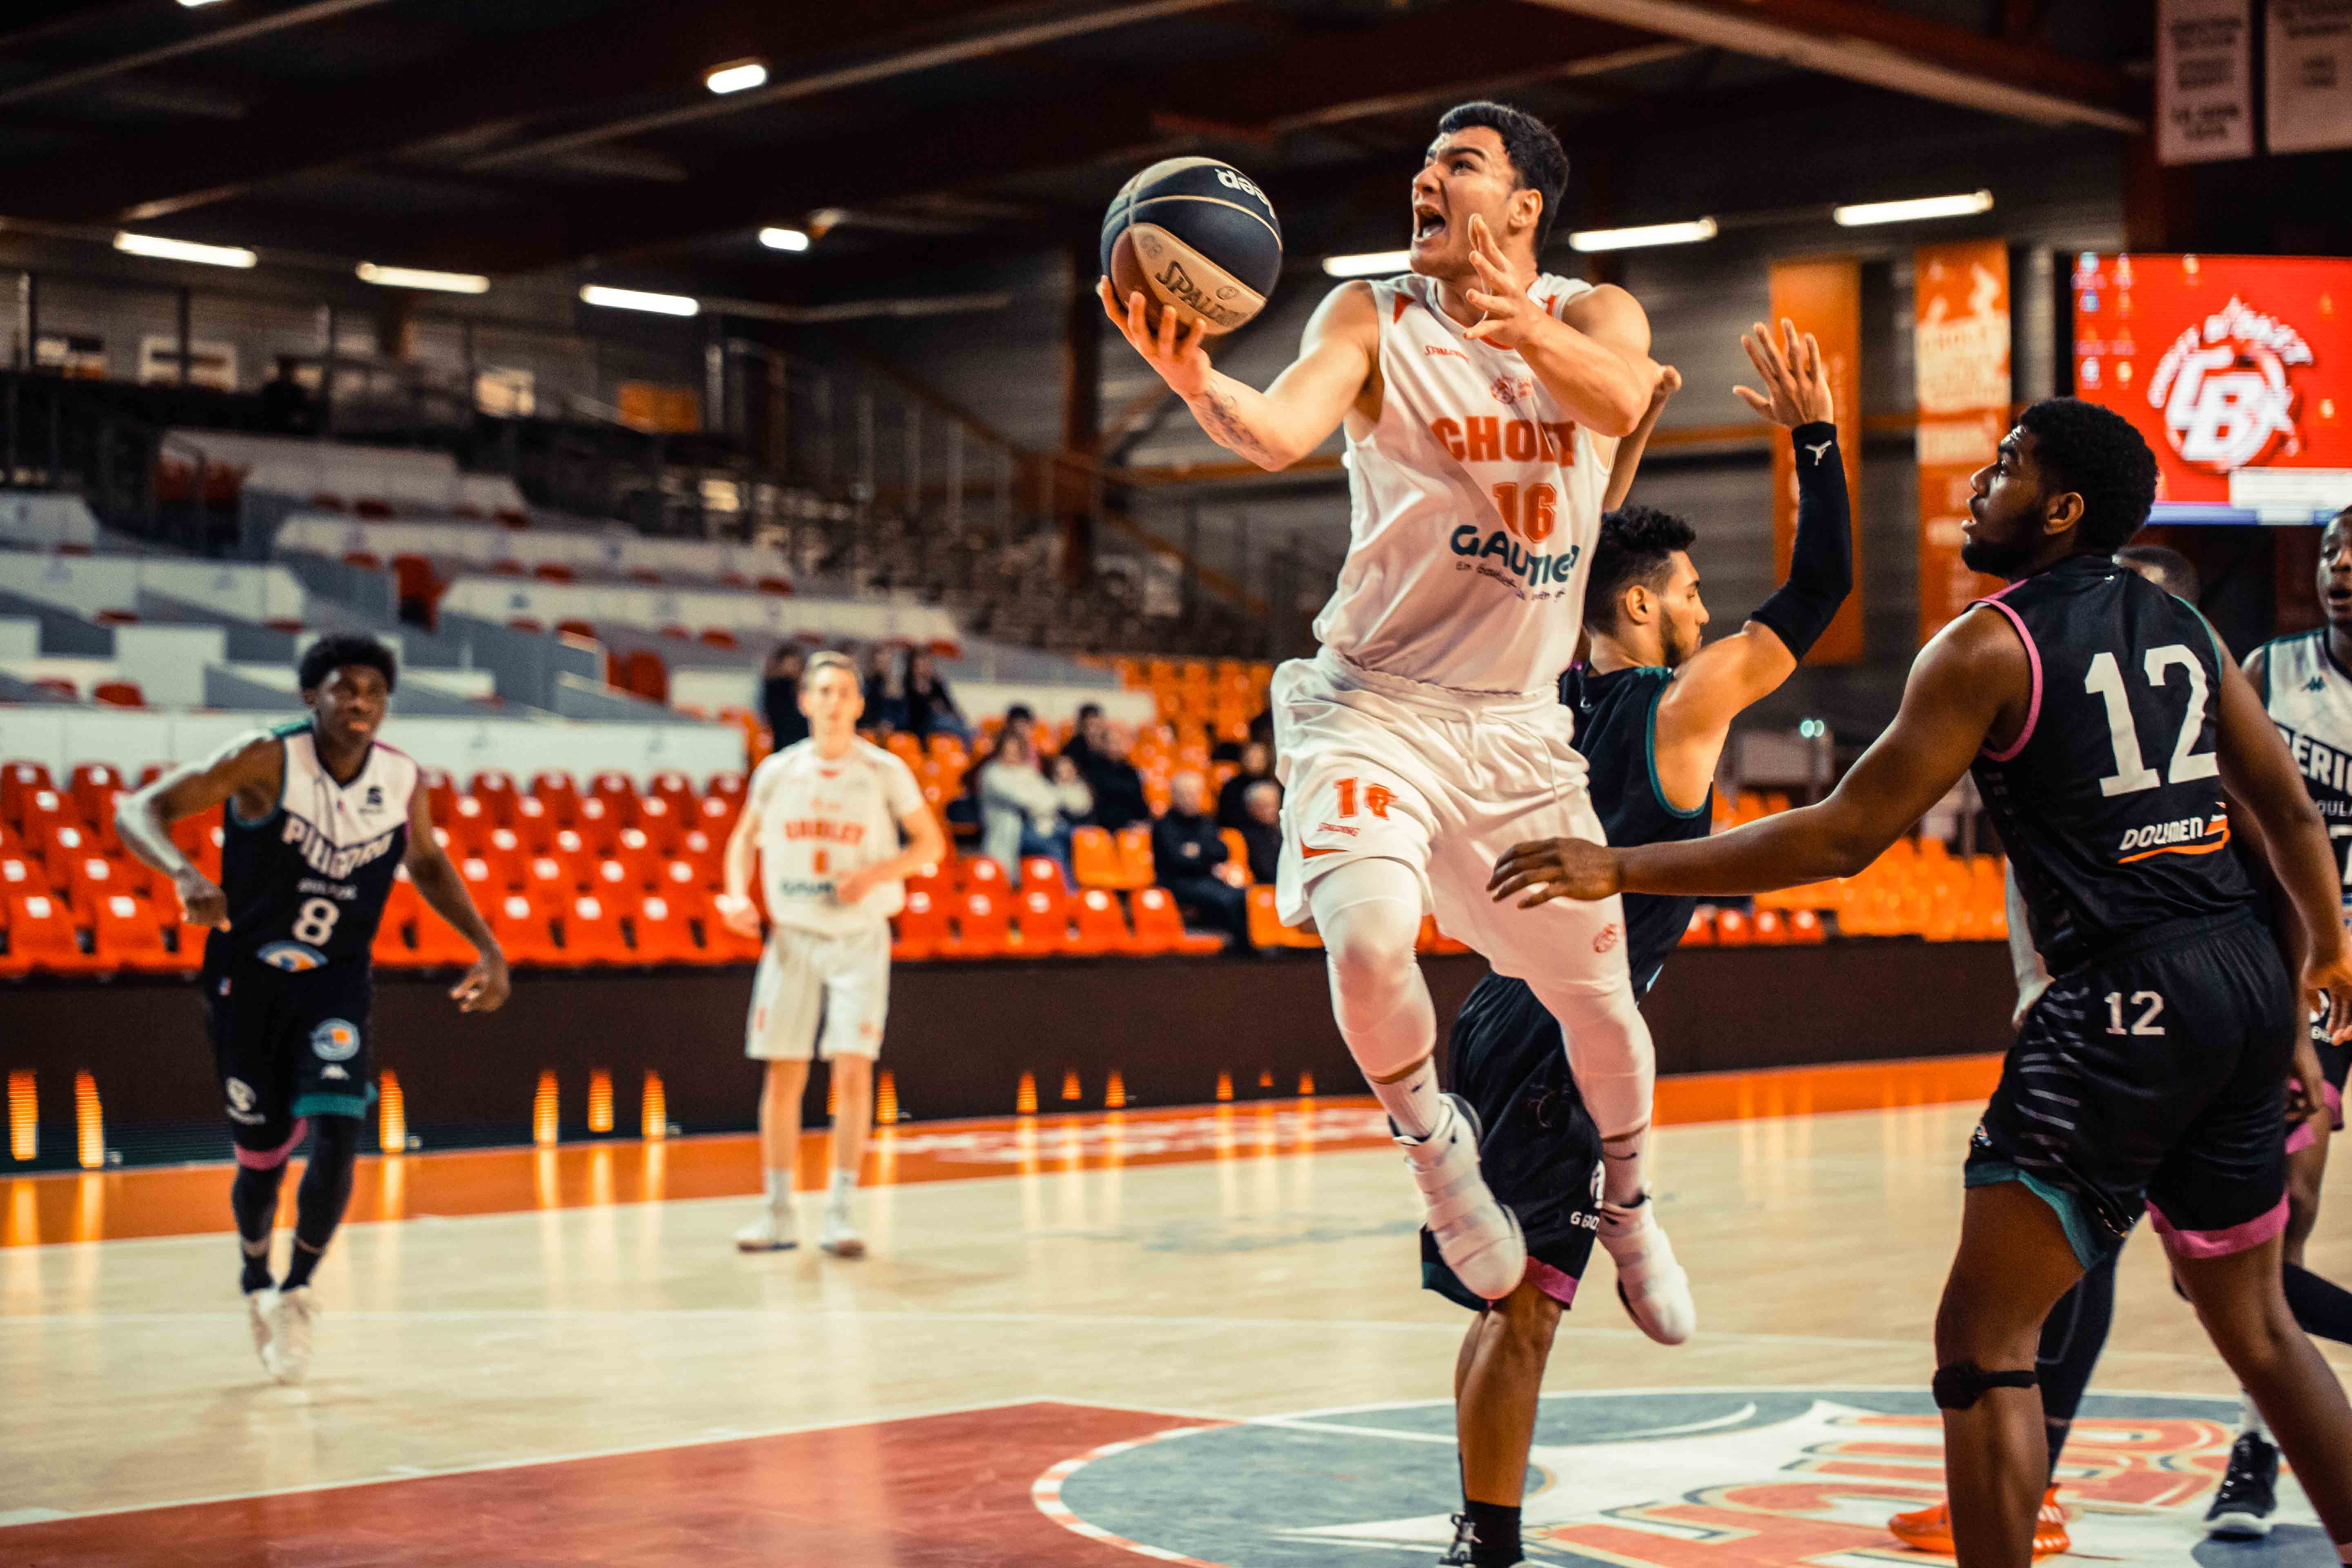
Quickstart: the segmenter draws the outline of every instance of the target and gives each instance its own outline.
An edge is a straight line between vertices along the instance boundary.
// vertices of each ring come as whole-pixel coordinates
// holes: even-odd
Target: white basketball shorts
[[[1605,835],[1589,797],[1587,763],[1573,746],[1573,713],[1551,697],[1480,697],[1368,671],[1325,649],[1311,660],[1292,660],[1277,668],[1271,687],[1278,775],[1286,787],[1276,907],[1286,923],[1303,924],[1310,918],[1308,889],[1333,868],[1362,857],[1393,859],[1412,868],[1442,931],[1483,953],[1498,973],[1597,992],[1629,986],[1621,900],[1554,900],[1528,910],[1494,902],[1486,890],[1496,858],[1519,842],[1568,836],[1602,843]]]
[[[773,927],[757,968],[747,1030],[747,1056],[761,1059],[809,1061],[821,1050],[826,1059],[845,1055],[874,1058],[878,1055],[887,1019],[890,963],[890,936],[887,925],[877,921],[869,929],[841,934],[823,934],[784,925]]]

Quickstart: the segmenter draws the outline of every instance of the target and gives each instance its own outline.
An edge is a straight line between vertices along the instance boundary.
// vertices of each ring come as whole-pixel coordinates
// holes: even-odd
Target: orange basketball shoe
[[[1893,1515],[1887,1527],[1901,1543],[1914,1550],[1948,1556],[1956,1552],[1948,1504],[1940,1502],[1928,1508]],[[2053,1485],[2046,1491],[2037,1519],[2032,1555],[2036,1560],[2071,1551],[2071,1540],[2066,1528],[2066,1512],[2056,1498],[2057,1488]]]

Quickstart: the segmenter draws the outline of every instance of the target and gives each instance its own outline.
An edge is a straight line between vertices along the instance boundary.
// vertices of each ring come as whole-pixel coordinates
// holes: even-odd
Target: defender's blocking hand
[[[1588,902],[1604,899],[1621,891],[1622,878],[1616,852],[1605,845],[1576,838],[1563,837],[1519,844],[1498,859],[1489,883],[1489,893],[1499,903],[1517,893],[1532,889],[1517,906],[1525,910],[1563,896]]]
[[[1742,384],[1732,390],[1758,414],[1790,429],[1803,424],[1834,421],[1834,405],[1821,350],[1812,333],[1799,334],[1790,320],[1782,318],[1780,342],[1776,344],[1769,327],[1758,321],[1740,341],[1767,388],[1761,393]]]

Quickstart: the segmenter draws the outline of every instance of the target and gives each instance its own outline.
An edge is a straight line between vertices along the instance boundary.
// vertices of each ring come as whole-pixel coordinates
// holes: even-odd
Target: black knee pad
[[[1989,1390],[2004,1387],[2032,1388],[2039,1383],[2035,1370],[1988,1373],[1971,1360],[1939,1367],[1933,1378],[1932,1391],[1935,1403],[1942,1409],[1964,1410],[1972,1408]]]

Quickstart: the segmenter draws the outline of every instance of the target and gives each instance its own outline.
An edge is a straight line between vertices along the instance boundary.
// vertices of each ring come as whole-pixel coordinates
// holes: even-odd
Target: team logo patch
[[[330,1018],[320,1023],[313,1030],[310,1040],[312,1053],[322,1061],[333,1063],[348,1060],[357,1054],[361,1041],[360,1031],[350,1022],[338,1018]]]
[[[381,808],[385,802],[381,785],[371,784],[367,792],[364,803],[366,809],[373,810]]]
[[[1622,935],[1622,927],[1616,922],[1611,922],[1602,929],[1593,941],[1593,951],[1597,953],[1606,953],[1616,947]]]
[[[2167,436],[2177,453],[2188,463],[2223,475],[2262,461],[2278,443],[2291,455],[2301,448],[2294,421],[2295,394],[2288,376],[2289,368],[2313,364],[2314,353],[2295,327],[2247,306],[2233,295],[2222,308],[2185,329],[2165,353],[2147,387],[2148,403],[2163,412]]]
[[[296,973],[316,970],[326,963],[325,955],[309,944],[289,941],[270,942],[258,950],[256,955],[260,962],[285,972]]]
[[[257,1125],[266,1118],[254,1110],[257,1098],[251,1086],[237,1078],[230,1077],[224,1081],[228,1102],[225,1111],[229,1119],[242,1125]]]
[[[1944,1491],[1940,1420],[1926,1390],[1822,1388],[1634,1391],[1545,1395],[1540,1404],[1522,1521],[1527,1563],[1598,1568],[1850,1568],[1926,1560],[1900,1549],[1885,1526],[1888,1515],[1939,1500]],[[1184,1425],[1138,1442],[1115,1443],[1055,1464],[1032,1483],[1032,1502],[1058,1524],[1103,1544],[1160,1561],[1232,1568],[1300,1568],[1342,1562],[1431,1562],[1454,1538],[1450,1515],[1460,1508],[1451,1404],[1432,1401],[1322,1411],[1224,1425]],[[2102,1563],[2180,1564],[2225,1467],[2237,1420],[2236,1400],[2189,1394],[2088,1395],[2060,1468],[2078,1553]],[[2331,1560],[2332,1552],[2305,1496],[2282,1474],[2276,1527],[2268,1541],[2229,1549],[2237,1568],[2281,1568]]]

